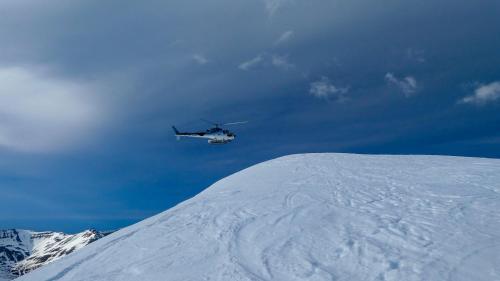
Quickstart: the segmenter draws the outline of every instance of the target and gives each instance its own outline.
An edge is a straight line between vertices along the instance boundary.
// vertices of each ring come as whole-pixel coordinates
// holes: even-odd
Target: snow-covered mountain
[[[6,230],[0,230],[0,280],[10,280],[56,260],[97,240],[105,236],[108,233],[99,232],[95,230],[89,230],[76,234],[66,234],[58,232],[36,232],[27,230],[11,229]]]
[[[219,181],[195,197],[182,203],[171,209],[101,239],[75,253],[21,277],[17,281],[46,281],[179,280],[285,280],[475,280],[500,280],[500,160],[490,159],[432,156],[381,156],[338,154],[308,154],[283,157],[254,166]]]

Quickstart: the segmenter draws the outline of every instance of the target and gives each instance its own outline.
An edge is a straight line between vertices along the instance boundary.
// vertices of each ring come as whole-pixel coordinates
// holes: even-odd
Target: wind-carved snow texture
[[[283,157],[254,166],[219,181],[197,196],[167,211],[110,235],[60,260],[21,277],[19,281],[34,280],[67,281],[90,280],[232,280],[440,280],[500,280],[500,160],[490,159],[432,156],[380,156],[337,154],[308,154]]]

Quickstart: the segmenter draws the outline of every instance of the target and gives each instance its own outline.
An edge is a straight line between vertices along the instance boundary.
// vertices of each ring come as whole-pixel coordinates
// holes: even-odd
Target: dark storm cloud
[[[6,0],[0,2],[0,152],[1,186],[8,186],[17,199],[27,193],[40,199],[31,201],[43,217],[66,211],[72,217],[106,217],[108,202],[112,202],[113,217],[125,217],[138,211],[153,213],[195,194],[214,180],[254,163],[279,155],[300,152],[330,151],[392,153],[442,153],[468,155],[498,156],[498,142],[474,142],[478,140],[498,138],[498,101],[494,82],[500,80],[500,38],[496,36],[500,22],[499,1],[395,1],[338,0],[172,1],[120,1]],[[239,137],[234,145],[215,149],[196,142],[174,142],[169,126],[175,124],[187,129],[205,129],[199,117],[227,121],[251,120],[248,124],[234,129]],[[477,82],[477,87],[468,88],[461,85]],[[55,207],[60,202],[80,202]],[[15,180],[5,180],[11,174],[17,175]],[[23,212],[34,214],[34,208]]]

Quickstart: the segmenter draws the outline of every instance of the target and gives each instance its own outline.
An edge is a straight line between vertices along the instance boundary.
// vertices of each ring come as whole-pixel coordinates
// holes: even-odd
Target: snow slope
[[[219,181],[197,196],[169,210],[105,237],[71,255],[21,277],[15,281],[142,280],[284,280],[500,280],[500,160],[490,159],[432,156],[381,156],[338,154],[306,154],[283,157],[254,166]]]

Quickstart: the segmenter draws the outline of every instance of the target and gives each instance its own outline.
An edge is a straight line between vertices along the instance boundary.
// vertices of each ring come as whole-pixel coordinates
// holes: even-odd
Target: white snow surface
[[[285,281],[306,280],[500,280],[500,159],[490,159],[437,156],[400,156],[333,154],[303,154],[283,157],[256,165],[219,181],[195,197],[157,215],[105,237],[72,254],[21,277],[15,281],[142,280],[281,280]]]

